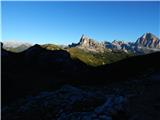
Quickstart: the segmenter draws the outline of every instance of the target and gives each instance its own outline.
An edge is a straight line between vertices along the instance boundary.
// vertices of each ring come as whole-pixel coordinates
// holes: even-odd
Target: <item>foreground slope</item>
[[[77,59],[73,59],[67,51],[61,50],[57,50],[53,51],[47,50],[38,45],[36,45],[21,53],[15,53],[9,52],[3,49],[2,50],[2,94],[4,102],[13,100],[19,97],[26,96],[24,95],[40,92],[40,91],[53,89],[63,84],[83,84],[87,85],[101,84],[119,81],[124,81],[142,75],[146,75],[159,70],[160,66],[159,62],[160,60],[160,54],[159,52],[151,54],[140,56],[131,57],[111,64],[105,65],[98,67],[93,67],[89,66]]]
[[[92,67],[85,64],[77,59],[73,59],[67,51],[63,50],[55,50],[53,51],[43,48],[39,45],[36,45],[20,53],[13,53],[2,49],[1,58],[2,56],[2,119],[9,120],[37,120],[41,119],[48,120],[68,120],[73,119],[90,120],[94,119],[117,120],[159,120],[160,116],[159,115],[160,105],[159,101],[160,97],[158,92],[160,83],[160,52],[150,54],[132,57],[109,64],[97,67]]]
[[[144,120],[159,120],[160,116],[159,111],[160,113],[160,95],[158,91],[160,90],[160,79],[155,79],[154,76],[160,75],[156,73],[157,74],[153,74],[146,78],[145,77],[137,79],[133,79],[129,81],[125,81],[117,83],[106,85],[86,86],[75,86],[65,85],[55,91],[44,91],[38,94],[34,95],[29,95],[24,98],[14,102],[13,104],[2,107],[2,119],[7,120],[37,120],[41,119],[48,120],[71,120],[69,119],[91,120],[95,119],[102,120]]]

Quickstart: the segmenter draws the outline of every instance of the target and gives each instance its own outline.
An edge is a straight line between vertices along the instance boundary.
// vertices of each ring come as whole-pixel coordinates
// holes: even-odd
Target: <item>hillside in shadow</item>
[[[10,99],[10,97],[13,101],[15,99],[19,96],[23,96],[29,94],[36,93],[43,90],[49,90],[50,88],[54,88],[58,86],[60,84],[64,82],[67,82],[67,80],[72,79],[76,76],[80,76],[80,73],[87,72],[88,68],[85,64],[78,60],[73,60],[70,58],[70,54],[63,50],[60,50],[50,51],[43,48],[38,45],[36,45],[32,47],[23,52],[19,53],[13,53],[2,49],[2,95],[5,101]]]
[[[23,96],[40,92],[40,91],[57,89],[60,86],[65,84],[84,85],[91,85],[104,84],[104,83],[108,84],[111,82],[124,81],[133,78],[146,75],[159,70],[160,66],[159,62],[160,60],[160,52],[140,56],[132,57],[110,64],[98,67],[92,67],[85,64],[77,59],[72,59],[67,51],[61,50],[56,50],[52,51],[45,49],[38,45],[36,45],[23,52],[19,53],[14,53],[7,51],[2,48],[2,102],[11,101]]]
[[[160,97],[157,91],[159,91],[160,79],[160,52],[144,55],[131,57],[109,64],[97,67],[89,66],[77,59],[73,59],[67,51],[63,50],[47,50],[39,45],[35,45],[24,51],[19,53],[15,53],[7,51],[2,48],[1,54],[2,62],[2,118],[8,120],[38,120],[44,118],[44,120],[59,119],[66,120],[79,118],[83,120],[94,119],[98,119],[127,120],[131,120],[137,116],[137,120],[141,119],[150,120],[160,118],[158,114]],[[148,113],[147,118],[144,112]]]

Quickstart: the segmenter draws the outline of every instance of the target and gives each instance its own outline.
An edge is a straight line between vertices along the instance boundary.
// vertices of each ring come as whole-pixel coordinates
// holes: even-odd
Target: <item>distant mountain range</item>
[[[127,53],[142,54],[152,53],[153,52],[160,51],[160,39],[151,33],[146,33],[144,34],[135,41],[137,42],[127,42],[114,40],[113,42],[106,42],[108,41],[99,42],[84,35],[81,37],[79,42],[77,43],[73,43],[67,46],[59,46],[52,44],[47,44],[41,46],[46,47],[48,48],[46,49],[54,50],[55,48],[62,49],[75,48],[79,48],[86,51],[95,52],[106,52],[104,51],[111,52],[122,52],[122,51]],[[3,48],[9,51],[16,52],[21,52],[27,49],[32,46],[30,43],[18,42],[14,41],[3,42]]]
[[[160,39],[151,33],[146,33],[139,38],[137,40],[134,44],[134,42],[127,42],[114,40],[114,41],[110,43],[105,41],[100,43],[88,37],[83,35],[80,40],[77,44],[73,43],[74,44],[69,45],[69,47],[76,47],[87,50],[95,52],[113,51],[123,51],[127,53],[130,52],[137,54],[141,54],[150,53],[156,51],[160,51]]]
[[[32,44],[25,42],[11,41],[6,41],[8,42],[3,42],[3,48],[9,51],[16,52],[21,52],[27,49],[32,46]]]
[[[3,48],[8,51],[19,53],[27,50],[28,51],[32,49],[37,49],[37,45],[38,46],[45,49],[53,51],[58,50],[63,50],[70,54],[71,58],[73,59],[77,59],[85,63],[86,64],[93,66],[98,66],[111,63],[114,62],[127,58],[131,56],[147,54],[150,53],[160,51],[160,39],[151,33],[146,33],[139,37],[136,42],[127,42],[114,40],[113,42],[109,42],[105,41],[103,42],[99,42],[84,35],[81,37],[79,42],[77,43],[71,43],[73,44],[67,46],[63,46],[51,44],[35,45],[31,45],[30,43],[14,42],[4,42],[3,44]]]

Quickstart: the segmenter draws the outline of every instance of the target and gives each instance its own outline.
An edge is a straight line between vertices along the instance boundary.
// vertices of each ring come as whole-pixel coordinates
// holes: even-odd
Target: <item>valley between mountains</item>
[[[66,46],[50,44],[38,45],[39,44],[33,45],[27,43],[5,42],[1,43],[2,81],[2,119],[5,120],[160,120],[160,93],[159,95],[160,88],[160,39],[151,33],[145,33],[136,40],[136,42],[126,42],[113,40],[113,42],[98,42],[84,35],[83,34],[78,43],[73,43]]]

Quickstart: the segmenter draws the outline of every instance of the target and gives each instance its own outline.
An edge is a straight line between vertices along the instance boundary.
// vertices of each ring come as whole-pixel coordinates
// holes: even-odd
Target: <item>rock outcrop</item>
[[[105,48],[105,47],[104,43],[102,43],[95,41],[95,40],[88,37],[84,35],[81,36],[83,37],[81,37],[79,42],[76,44],[73,43],[72,45],[69,45],[69,47],[77,47],[82,49],[91,51],[96,52],[104,52]]]
[[[69,85],[65,85],[60,89],[54,92],[43,92],[36,96],[32,96],[25,98],[27,99],[22,100],[18,103],[16,103],[16,108],[14,105],[8,106],[2,109],[2,114],[3,114],[2,118],[6,118],[12,120],[38,120],[42,118],[44,118],[44,120],[54,120],[52,119],[59,120],[72,120],[70,119],[77,120],[90,120],[97,119],[112,120],[112,117],[117,115],[118,118],[120,111],[124,111],[124,107],[126,100],[123,96],[104,96],[104,95],[92,92],[87,92],[78,88],[73,87]]]
[[[160,39],[156,37],[156,36],[151,33],[146,33],[139,38],[138,39],[135,44],[138,46],[150,48],[160,49]]]

